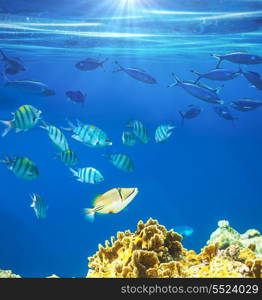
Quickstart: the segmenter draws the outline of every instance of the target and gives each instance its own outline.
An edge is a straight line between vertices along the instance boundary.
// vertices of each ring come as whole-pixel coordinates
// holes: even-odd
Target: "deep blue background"
[[[195,229],[194,234],[182,242],[186,248],[198,251],[203,247],[220,219],[227,219],[233,227],[242,232],[250,228],[262,229],[261,212],[262,129],[261,109],[245,113],[231,111],[239,118],[233,127],[231,122],[218,118],[211,105],[194,98],[178,87],[168,89],[167,85],[172,82],[171,72],[175,72],[181,79],[187,80],[195,78],[189,71],[193,68],[201,72],[215,68],[216,60],[207,54],[190,56],[190,48],[183,50],[190,57],[156,55],[153,60],[131,55],[120,59],[117,55],[109,57],[105,72],[101,69],[91,72],[81,72],[74,67],[75,63],[86,56],[69,55],[62,58],[58,56],[38,56],[37,51],[23,57],[28,72],[15,78],[35,78],[46,83],[58,93],[53,97],[35,97],[13,90],[1,89],[0,120],[10,120],[12,111],[24,104],[31,104],[43,111],[42,118],[55,126],[66,126],[66,118],[73,121],[77,119],[88,124],[93,124],[106,131],[113,143],[112,150],[128,154],[135,161],[136,171],[131,174],[124,173],[113,167],[103,156],[105,150],[88,148],[71,138],[69,133],[65,133],[72,149],[79,155],[80,167],[94,166],[104,174],[105,181],[98,185],[81,184],[71,177],[71,171],[53,156],[58,152],[45,131],[37,127],[27,132],[16,134],[14,130],[0,140],[0,153],[28,157],[37,163],[40,171],[39,178],[31,182],[16,178],[4,165],[0,165],[0,238],[0,269],[12,269],[15,273],[28,277],[44,277],[54,273],[63,277],[84,277],[87,272],[87,257],[93,255],[100,244],[119,231],[128,229],[134,231],[139,220],[147,221],[150,216],[169,228],[180,225],[190,225]],[[94,223],[90,224],[84,217],[83,208],[89,207],[95,194],[104,192],[115,187],[138,187],[140,192],[127,210],[115,215],[97,215]],[[151,141],[146,145],[139,144],[130,148],[121,144],[121,135],[130,119],[140,119],[150,131]],[[256,90],[242,77],[226,82],[220,96],[228,103],[244,96],[262,100],[261,91]],[[135,66],[145,69],[158,80],[158,84],[151,86],[134,80],[123,73],[112,74],[115,58],[126,66]],[[48,218],[44,220],[37,220],[31,205],[31,193],[39,193],[49,204]],[[177,128],[168,142],[164,144],[154,144],[154,133],[157,125],[173,122]],[[178,111],[190,104],[199,104],[204,111],[197,119],[186,121],[182,128]],[[87,93],[87,101],[84,108],[67,101],[65,95],[66,90],[79,90]],[[247,68],[262,73],[262,66],[254,66]],[[225,62],[224,66],[237,70],[236,65]],[[216,88],[220,83],[204,81]]]

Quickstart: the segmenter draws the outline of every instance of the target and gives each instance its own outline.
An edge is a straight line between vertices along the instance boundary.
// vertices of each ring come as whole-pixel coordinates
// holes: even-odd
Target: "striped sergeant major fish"
[[[149,141],[149,134],[146,128],[141,121],[135,120],[133,120],[127,124],[127,127],[132,128],[132,130],[137,139],[144,144],[147,144]]]
[[[48,204],[47,206],[46,202],[41,198],[42,197],[36,194],[32,194],[34,195],[31,195],[32,203],[30,206],[31,207],[34,209],[35,214],[38,219],[45,219],[47,216]]]
[[[122,135],[122,143],[127,146],[133,146],[135,145],[137,140],[136,141],[136,137],[133,133],[133,132],[128,131],[124,131]]]
[[[155,139],[156,143],[162,143],[166,141],[172,134],[173,133],[173,129],[175,129],[175,127],[169,124],[165,125],[161,125],[157,127],[155,134]]]
[[[102,194],[100,194],[95,197],[93,201],[93,208],[89,208],[85,209],[86,218],[90,221],[94,221],[94,219],[95,213],[104,214],[114,213],[118,213],[124,209],[129,205],[139,192],[137,188],[114,188]]]
[[[69,146],[65,136],[61,131],[61,130],[54,126],[50,125],[49,126],[46,122],[42,121],[42,126],[41,124],[40,128],[45,129],[48,133],[48,135],[51,140],[61,151],[65,151],[69,149]]]
[[[76,152],[74,152],[69,149],[67,150],[66,150],[62,152],[57,155],[63,163],[67,166],[74,166],[78,163],[78,159],[75,153]]]
[[[73,131],[74,133],[72,136],[74,139],[90,147],[97,148],[101,148],[112,145],[112,143],[108,138],[105,132],[103,131],[99,128],[93,125],[84,125],[78,121],[76,127],[72,122],[68,121],[70,128],[65,128],[65,130],[69,131]]]
[[[73,176],[77,177],[77,181],[84,183],[96,184],[100,183],[105,180],[104,179],[103,175],[97,170],[94,168],[89,167],[85,168],[80,168],[76,170],[70,168],[71,173],[72,171]]]
[[[6,164],[11,172],[19,178],[21,178],[27,180],[32,180],[38,177],[39,176],[39,172],[37,167],[35,163],[31,160],[27,158],[24,158],[16,156],[13,158],[11,158],[7,156],[1,163]]]
[[[123,171],[128,172],[133,172],[135,167],[134,168],[134,164],[131,158],[124,154],[116,153],[112,153],[114,154],[108,154],[107,156],[109,160],[114,166]]]
[[[26,131],[32,128],[37,124],[40,119],[41,111],[30,105],[23,105],[17,110],[13,113],[12,113],[14,117],[12,121],[6,121],[0,120],[0,122],[7,126],[2,135],[3,138],[12,128],[16,128],[16,132],[25,131]]]
[[[145,70],[137,68],[125,68],[122,66],[116,61],[115,63],[118,67],[118,69],[112,72],[115,72],[113,73],[122,71],[124,72],[131,77],[139,81],[149,84],[156,84],[157,82],[155,78],[154,78],[145,71]]]

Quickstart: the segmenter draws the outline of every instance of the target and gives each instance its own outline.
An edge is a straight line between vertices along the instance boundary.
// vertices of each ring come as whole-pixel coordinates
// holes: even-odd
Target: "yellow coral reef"
[[[190,277],[255,277],[262,278],[262,260],[257,258],[251,247],[243,250],[236,245],[232,245],[224,250],[219,249],[217,244],[204,247],[199,254],[192,250],[185,249],[182,245],[182,236],[172,230],[169,231],[156,220],[150,218],[145,224],[140,220],[137,226],[137,230],[134,234],[129,231],[121,232],[117,232],[117,239],[111,237],[111,242],[105,241],[105,247],[99,244],[99,251],[89,258],[89,271],[86,277],[133,278],[168,278],[181,277],[185,278]]]

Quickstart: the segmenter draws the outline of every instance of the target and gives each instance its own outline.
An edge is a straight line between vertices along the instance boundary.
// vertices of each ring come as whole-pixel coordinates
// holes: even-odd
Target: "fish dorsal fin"
[[[95,205],[97,201],[102,195],[103,194],[96,194],[92,201],[93,206],[95,207],[97,205]]]

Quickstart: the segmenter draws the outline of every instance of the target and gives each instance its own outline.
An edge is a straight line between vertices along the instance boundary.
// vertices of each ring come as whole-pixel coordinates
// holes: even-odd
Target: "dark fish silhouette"
[[[107,58],[103,61],[99,61],[95,59],[91,58],[86,58],[88,59],[79,62],[75,64],[75,67],[80,70],[83,71],[89,71],[97,69],[99,67],[104,67],[104,63],[108,61],[108,58]]]
[[[219,81],[224,81],[231,80],[235,78],[240,75],[240,72],[238,70],[237,72],[226,69],[215,69],[203,74],[202,74],[194,70],[192,70],[190,71],[198,76],[198,77],[196,81],[194,82],[197,83],[200,79],[205,78],[210,80]]]
[[[202,112],[202,108],[199,107],[195,105],[188,105],[187,109],[186,109],[183,111],[179,111],[180,116],[181,114],[182,120],[182,126],[184,123],[184,119],[191,119],[196,117]]]
[[[156,84],[157,82],[155,78],[154,78],[145,71],[141,69],[135,68],[125,68],[121,66],[118,62],[115,62],[115,64],[120,68],[112,72],[116,73],[114,72],[120,72],[122,71],[129,75],[131,77],[139,81],[149,84]]]
[[[6,73],[10,75],[14,75],[22,71],[24,71],[26,70],[22,63],[21,63],[19,58],[13,58],[6,56],[2,50],[0,50],[0,54],[2,55],[2,60],[3,60],[5,64],[4,69],[5,73]]]
[[[86,97],[87,96],[80,91],[68,91],[67,90],[66,95],[70,101],[71,100],[73,102],[78,103],[82,103],[80,104],[84,105]]]
[[[232,62],[232,63],[249,65],[258,64],[262,63],[262,57],[258,55],[252,54],[250,54],[246,52],[233,52],[235,53],[231,53],[224,55],[220,55],[212,54],[210,55],[216,58],[220,60],[219,61],[216,67],[217,68],[219,68],[220,65],[223,60],[226,60]]]
[[[228,108],[226,106],[220,105],[221,106],[216,106],[215,105],[214,110],[220,117],[226,119],[224,120],[229,120],[233,122],[233,127],[234,125],[234,121],[238,119],[238,118],[233,116],[230,112]]]
[[[262,102],[261,101],[253,100],[248,98],[244,98],[242,99],[237,101],[233,101],[230,103],[231,107],[232,107],[237,110],[244,112],[247,111],[251,111],[256,109],[262,106]]]
[[[241,69],[240,68],[240,73],[242,73],[245,78],[252,84],[252,87],[254,87],[260,90],[262,90],[262,79],[259,73],[252,71],[244,71]]]

